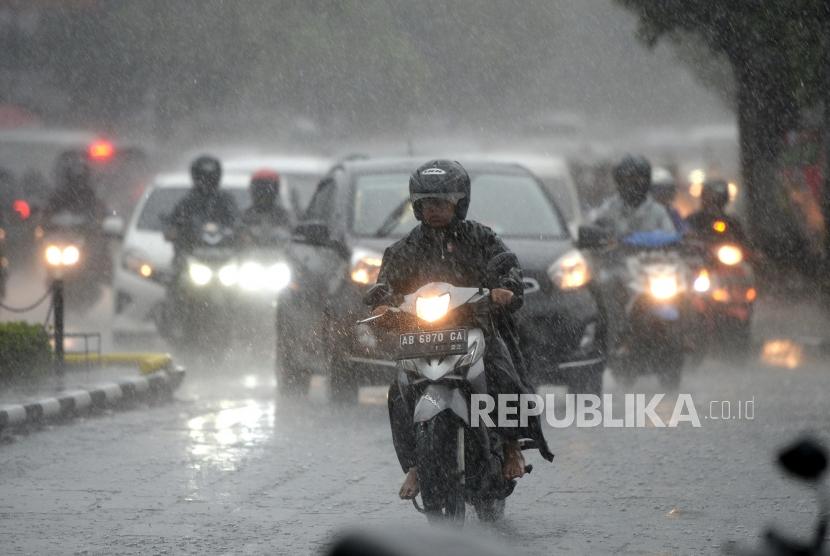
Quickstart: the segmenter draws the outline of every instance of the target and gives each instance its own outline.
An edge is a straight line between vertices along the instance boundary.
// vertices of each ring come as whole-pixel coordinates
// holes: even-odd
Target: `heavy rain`
[[[830,6],[821,0],[375,0],[338,2],[327,0],[7,0],[0,7],[0,554],[293,554],[337,555],[644,554],[827,554],[830,497],[824,480],[830,427],[830,181]]]

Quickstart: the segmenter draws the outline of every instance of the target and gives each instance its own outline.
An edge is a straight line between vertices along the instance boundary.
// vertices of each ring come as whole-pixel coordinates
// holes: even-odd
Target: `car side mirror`
[[[125,230],[125,223],[123,218],[115,215],[105,217],[102,223],[102,230],[105,236],[118,239],[123,239]]]
[[[577,247],[581,249],[597,249],[607,247],[612,241],[612,234],[607,230],[603,228],[595,226],[579,226],[578,233]]]
[[[827,453],[823,446],[814,440],[808,438],[804,438],[785,448],[778,454],[778,464],[790,474],[802,480],[811,482],[819,480],[826,470],[827,466]]]
[[[308,243],[314,245],[327,245],[330,241],[330,231],[324,222],[316,221],[307,221],[299,223],[294,230],[295,235],[299,236]]]

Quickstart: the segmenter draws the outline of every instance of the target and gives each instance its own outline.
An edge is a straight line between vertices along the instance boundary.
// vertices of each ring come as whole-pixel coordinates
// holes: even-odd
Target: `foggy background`
[[[355,139],[380,133],[416,136],[465,131],[480,135],[495,132],[503,139],[549,124],[572,124],[603,140],[623,139],[635,126],[695,125],[733,120],[722,97],[701,85],[669,45],[662,43],[651,51],[636,39],[637,17],[611,1],[549,0],[491,2],[464,0],[449,3],[434,1],[305,2],[196,0],[164,1],[79,0],[72,2],[5,2],[0,9],[0,45],[2,68],[0,95],[5,104],[23,108],[32,119],[50,125],[90,127],[163,140],[204,142],[210,138],[248,137],[270,141],[324,143],[335,136]]]

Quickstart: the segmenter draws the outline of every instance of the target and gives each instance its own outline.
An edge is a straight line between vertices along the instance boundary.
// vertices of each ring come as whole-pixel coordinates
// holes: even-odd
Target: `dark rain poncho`
[[[495,310],[495,333],[486,336],[485,369],[489,395],[496,396],[503,394],[530,394],[535,391],[524,379],[525,371],[515,324],[511,313],[519,309],[523,302],[523,284],[521,267],[515,266],[488,277],[488,263],[501,254],[510,252],[503,242],[490,228],[474,222],[456,220],[447,229],[433,229],[423,224],[416,228],[407,236],[385,250],[377,283],[386,289],[386,296],[373,299],[374,305],[398,305],[403,297],[429,282],[446,282],[459,287],[505,288],[514,293],[513,301],[507,308]],[[406,400],[394,394],[390,399],[390,418],[395,446],[404,471],[414,466],[412,412]],[[527,431],[505,429],[499,430],[506,438],[529,437],[535,441],[542,456],[549,460],[553,458],[544,438],[539,417],[531,417]]]

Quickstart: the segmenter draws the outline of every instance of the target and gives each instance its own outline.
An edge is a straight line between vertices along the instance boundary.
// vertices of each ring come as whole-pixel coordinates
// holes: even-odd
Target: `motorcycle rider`
[[[661,231],[669,233],[676,233],[675,227],[669,214],[664,206],[659,203],[649,194],[651,187],[651,165],[644,157],[628,155],[621,160],[614,169],[613,173],[618,193],[599,208],[594,219],[595,224],[612,232],[615,237],[620,238],[635,232],[646,232]]]
[[[253,174],[249,188],[252,204],[243,214],[242,221],[245,227],[247,240],[252,243],[268,245],[272,239],[272,235],[263,232],[269,232],[282,227],[286,232],[290,232],[294,224],[291,213],[284,208],[280,202],[279,193],[281,184],[279,175],[275,170],[263,169]]]
[[[165,231],[165,238],[174,244],[175,259],[179,260],[182,255],[192,251],[198,241],[199,225],[208,222],[214,222],[220,226],[235,227],[239,219],[237,206],[232,196],[220,189],[222,170],[220,160],[206,154],[193,160],[190,171],[193,183],[193,187],[183,199],[175,206]]]
[[[410,177],[410,198],[415,215],[421,224],[385,251],[375,290],[383,294],[368,301],[376,315],[383,314],[390,306],[399,304],[402,297],[428,282],[443,281],[459,286],[487,286],[491,291],[491,299],[497,307],[494,337],[486,339],[485,366],[489,393],[494,396],[500,394],[533,393],[522,377],[523,365],[511,313],[519,308],[523,301],[523,286],[521,269],[517,265],[502,271],[496,279],[485,276],[489,261],[501,254],[510,253],[499,237],[489,228],[466,219],[470,198],[470,179],[465,169],[457,162],[446,160],[433,160],[419,167]],[[412,419],[414,404],[408,390],[396,382],[390,387],[388,401],[394,447],[406,477],[399,494],[404,499],[414,498],[419,491],[414,451],[414,426]],[[502,457],[504,478],[511,481],[524,475],[524,460],[518,442],[519,430],[498,429],[505,446]],[[540,423],[536,420],[531,422],[529,435],[536,441],[541,454],[549,461],[553,458],[541,433]]]
[[[678,233],[684,233],[686,228],[684,220],[674,205],[677,192],[677,185],[674,177],[669,171],[664,168],[657,167],[652,170],[652,181],[651,192],[652,196],[656,202],[665,207],[674,225],[675,229]]]
[[[728,183],[721,179],[709,179],[704,182],[701,193],[701,206],[700,210],[692,214],[685,220],[690,232],[703,237],[712,237],[714,233],[723,234],[734,239],[738,243],[746,245],[746,237],[740,222],[733,216],[726,213],[725,208],[729,202],[729,194]],[[715,226],[720,221],[723,225],[721,230],[715,230]]]
[[[614,169],[613,173],[618,194],[602,205],[594,219],[594,224],[612,233],[615,238],[622,238],[636,232],[661,232],[674,235],[678,233],[667,210],[650,195],[652,172],[651,165],[644,157],[628,155],[621,160]],[[612,251],[599,262],[606,271],[603,278],[597,280],[600,294],[599,299],[608,323],[609,345],[616,351],[622,348],[622,339],[628,330],[628,323],[624,317],[627,300],[627,289],[625,285],[628,275],[624,262],[617,258],[616,251]]]

